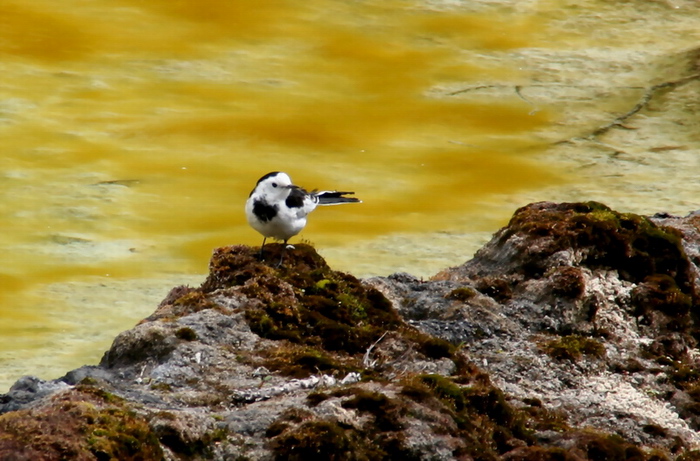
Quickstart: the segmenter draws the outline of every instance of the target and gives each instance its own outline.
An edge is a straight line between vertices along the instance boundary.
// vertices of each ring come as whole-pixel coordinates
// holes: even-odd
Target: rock
[[[650,459],[697,458],[700,398],[700,369],[698,365],[698,229],[695,215],[646,217],[619,213],[601,204],[591,203],[534,203],[518,210],[511,221],[465,265],[444,270],[427,282],[404,273],[364,280],[331,269],[311,247],[301,244],[287,254],[284,267],[274,268],[256,259],[256,248],[237,246],[215,249],[206,281],[199,287],[175,287],[150,317],[132,329],[118,335],[98,366],[84,366],[53,382],[25,376],[0,398],[0,459],[8,459],[396,459]],[[276,262],[283,245],[269,245],[268,258]]]
[[[45,381],[33,376],[25,376],[21,378],[12,386],[7,394],[0,396],[0,413],[19,410],[34,401],[57,391],[68,388],[66,383],[59,381]]]
[[[699,242],[695,216],[650,218],[617,212],[599,203],[537,203],[519,209],[509,223],[469,263],[439,273],[430,281],[373,279],[366,281],[381,290],[408,319],[421,330],[454,342],[461,342],[473,361],[483,367],[498,386],[514,398],[539,400],[545,407],[565,411],[567,422],[579,427],[587,425],[622,435],[628,440],[640,445],[664,445],[671,452],[681,446],[692,447],[698,444],[696,417],[689,417],[690,401],[676,397],[685,403],[675,407],[668,397],[686,389],[697,394],[699,374],[696,348],[698,336],[698,258],[689,258],[686,247],[697,253]],[[664,431],[650,430],[650,426],[664,427]]]

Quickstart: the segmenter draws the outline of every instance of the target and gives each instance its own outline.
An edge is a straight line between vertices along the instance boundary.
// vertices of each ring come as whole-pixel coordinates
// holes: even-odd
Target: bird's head
[[[258,182],[254,191],[271,199],[283,199],[287,197],[292,187],[294,187],[289,176],[283,172],[272,172],[262,177]]]

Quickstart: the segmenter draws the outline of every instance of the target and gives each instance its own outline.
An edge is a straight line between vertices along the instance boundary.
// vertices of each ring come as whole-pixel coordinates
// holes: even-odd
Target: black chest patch
[[[253,206],[253,212],[262,222],[267,222],[274,218],[277,214],[277,206],[273,206],[269,204],[263,200],[255,200]]]
[[[285,202],[286,206],[289,208],[299,208],[303,206],[304,198],[306,194],[302,189],[296,188],[292,188],[290,193]]]

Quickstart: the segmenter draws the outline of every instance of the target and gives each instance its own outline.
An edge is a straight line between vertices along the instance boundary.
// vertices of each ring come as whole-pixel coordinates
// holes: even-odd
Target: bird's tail
[[[363,202],[359,199],[354,197],[347,197],[344,195],[350,195],[355,193],[353,192],[329,191],[321,191],[317,192],[314,192],[314,194],[319,200],[318,205],[335,205],[349,203],[359,203]]]

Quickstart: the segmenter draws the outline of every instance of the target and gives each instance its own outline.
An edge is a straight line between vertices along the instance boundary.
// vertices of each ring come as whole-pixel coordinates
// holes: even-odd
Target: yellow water
[[[547,106],[537,108],[518,95],[460,98],[458,92],[478,82],[491,81],[515,85],[528,81],[528,72],[496,60],[471,58],[548,43],[547,16],[536,9],[523,13],[506,6],[481,12],[415,1],[269,0],[63,0],[4,0],[0,5],[0,189],[2,193],[0,250],[0,391],[23,373],[50,378],[84,363],[96,363],[115,335],[148,314],[173,285],[200,281],[213,247],[241,243],[257,245],[261,238],[246,225],[241,206],[258,178],[271,170],[287,171],[296,183],[309,188],[342,188],[356,191],[364,204],[318,210],[301,236],[332,255],[332,265],[361,275],[390,273],[397,268],[396,259],[356,254],[353,244],[421,232],[492,232],[509,217],[502,210],[490,214],[486,204],[493,195],[542,188],[568,180],[553,164],[542,164],[533,157],[545,146],[537,135],[557,118]],[[427,273],[418,260],[412,272]],[[454,254],[455,263],[470,256]]]

